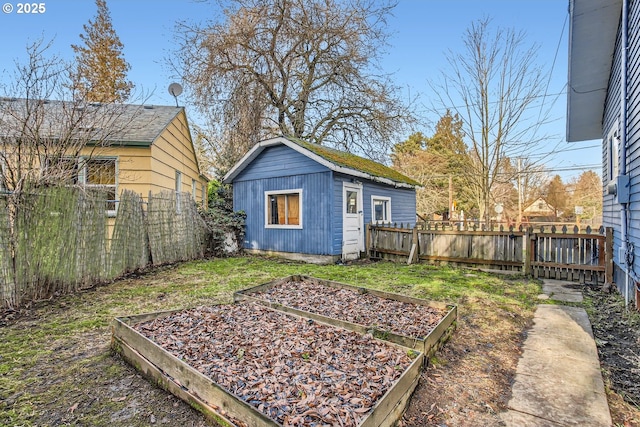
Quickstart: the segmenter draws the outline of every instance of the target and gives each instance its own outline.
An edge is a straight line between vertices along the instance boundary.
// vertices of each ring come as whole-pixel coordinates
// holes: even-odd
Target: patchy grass
[[[509,367],[517,354],[522,331],[531,317],[540,287],[538,282],[522,278],[502,277],[482,272],[442,267],[397,264],[385,262],[322,266],[260,257],[237,257],[186,263],[163,268],[137,277],[130,277],[78,294],[35,304],[0,328],[0,425],[42,426],[49,425],[138,426],[154,424],[193,426],[206,424],[204,418],[187,405],[152,385],[110,351],[110,323],[117,316],[231,302],[234,291],[293,274],[301,274],[433,300],[457,304],[459,309],[459,329],[452,340],[454,350],[468,353],[476,349],[478,353],[464,360],[455,358],[449,352],[432,357],[433,366],[467,369],[470,374],[476,369],[486,371],[488,362],[504,375],[490,385],[493,393],[505,393],[496,389],[508,382],[508,368],[502,368],[498,351],[509,345]],[[422,406],[428,404],[431,409],[441,407],[442,403],[432,405],[428,397],[417,392],[414,412],[425,412]],[[471,337],[476,340],[473,345],[459,340]],[[427,425],[417,418],[414,425]],[[411,425],[411,416],[404,425]]]

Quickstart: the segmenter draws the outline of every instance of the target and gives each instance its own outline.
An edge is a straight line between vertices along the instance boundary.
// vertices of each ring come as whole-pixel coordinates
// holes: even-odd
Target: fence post
[[[371,258],[371,252],[372,248],[371,246],[372,242],[372,238],[371,234],[372,232],[372,228],[371,223],[367,223],[366,228],[366,244],[367,258]]]
[[[418,231],[417,224],[413,227],[412,234],[411,247],[407,263],[409,265],[419,259],[418,248],[419,248],[418,241]]]
[[[523,274],[527,275],[531,273],[531,255],[532,250],[531,245],[531,239],[530,228],[526,228],[524,237],[523,246],[524,251],[523,258],[524,263],[523,268]]]
[[[604,254],[605,276],[605,283],[613,284],[613,227],[606,227],[605,231]]]

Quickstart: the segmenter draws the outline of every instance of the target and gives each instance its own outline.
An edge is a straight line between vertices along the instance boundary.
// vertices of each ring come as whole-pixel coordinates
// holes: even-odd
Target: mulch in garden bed
[[[319,323],[312,320],[289,315],[255,304],[234,304],[197,308],[178,312],[134,325],[134,329],[203,374],[228,391],[284,426],[320,426],[324,425],[357,426],[408,368],[419,353],[374,339],[371,335],[364,335]]]
[[[278,281],[264,290],[247,290],[246,295],[297,309],[304,312],[313,313],[351,323],[394,333],[402,336],[420,338],[426,337],[447,314],[447,310],[427,305],[418,304],[380,297],[371,293],[364,289],[355,289],[323,285],[319,279],[301,277],[296,279]]]

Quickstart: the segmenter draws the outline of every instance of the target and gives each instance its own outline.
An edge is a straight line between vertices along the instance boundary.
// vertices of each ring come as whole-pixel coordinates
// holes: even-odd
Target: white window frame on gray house
[[[264,211],[265,219],[264,224],[265,228],[284,229],[303,229],[303,189],[289,189],[291,190],[286,190],[264,191],[265,208]],[[272,198],[275,196],[284,196],[285,206],[284,204],[285,219],[284,217],[285,223],[282,224],[278,223],[273,223],[273,212],[272,208],[274,200]],[[289,196],[296,195],[298,196],[298,224],[288,224],[289,216]]]
[[[392,222],[391,211],[391,197],[371,195],[371,218],[373,223],[379,224],[388,223]],[[383,216],[382,220],[376,217],[377,212],[376,209],[377,206],[382,206],[382,211]]]

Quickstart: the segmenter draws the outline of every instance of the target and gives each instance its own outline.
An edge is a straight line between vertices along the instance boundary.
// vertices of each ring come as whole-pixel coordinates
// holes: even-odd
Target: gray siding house
[[[640,168],[640,0],[570,0],[569,68],[567,126],[567,138],[569,142],[602,139],[603,226],[613,228],[614,282],[627,301],[639,304],[640,266]]]
[[[223,178],[224,183],[233,184],[234,211],[246,211],[246,232],[244,247],[248,251],[274,254],[289,258],[302,259],[313,262],[328,262],[355,259],[365,250],[365,228],[369,222],[416,224],[416,188],[419,183],[382,164],[351,154],[288,137],[278,137],[258,142]]]

